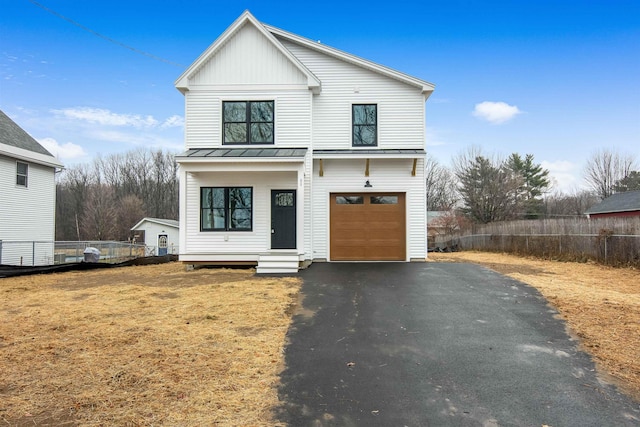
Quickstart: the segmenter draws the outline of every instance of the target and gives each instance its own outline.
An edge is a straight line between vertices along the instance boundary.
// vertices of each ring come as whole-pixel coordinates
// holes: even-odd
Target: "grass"
[[[200,270],[185,272],[181,263],[0,279],[0,424],[15,425],[183,425],[273,425],[271,410],[278,402],[276,386],[283,361],[282,349],[290,319],[290,311],[297,298],[299,281],[293,278],[256,278],[251,270]]]

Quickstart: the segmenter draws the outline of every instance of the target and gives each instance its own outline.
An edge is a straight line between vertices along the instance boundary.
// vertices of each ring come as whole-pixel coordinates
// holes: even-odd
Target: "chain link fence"
[[[477,250],[537,256],[543,258],[582,262],[590,260],[609,265],[623,265],[640,267],[640,218],[617,218],[606,220],[592,220],[584,219],[564,220],[516,221],[478,225],[469,230],[450,234],[442,234],[435,237],[435,247],[437,251]]]
[[[116,263],[135,258],[153,255],[154,248],[149,249],[143,244],[135,244],[126,242],[108,241],[14,241],[0,240],[0,265],[25,266],[39,266],[80,262],[84,261],[84,250],[88,247],[97,248],[100,252],[100,262]]]

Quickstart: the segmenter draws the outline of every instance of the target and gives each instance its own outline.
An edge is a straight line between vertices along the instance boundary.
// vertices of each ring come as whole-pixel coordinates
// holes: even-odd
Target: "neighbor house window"
[[[252,231],[252,187],[201,187],[201,231]]]
[[[353,133],[352,142],[353,146],[377,146],[377,104],[352,104],[352,111]]]
[[[17,164],[16,185],[26,187],[28,186],[28,165],[27,163],[17,162]]]
[[[274,144],[274,101],[225,101],[223,104],[223,144]]]

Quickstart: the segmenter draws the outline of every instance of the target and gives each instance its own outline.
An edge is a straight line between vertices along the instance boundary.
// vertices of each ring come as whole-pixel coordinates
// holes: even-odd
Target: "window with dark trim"
[[[28,185],[28,163],[18,162],[17,161],[16,185],[19,186],[27,187]]]
[[[377,146],[377,104],[352,104],[352,119],[353,127],[352,146]]]
[[[274,101],[223,101],[223,144],[274,144]]]
[[[201,187],[201,231],[252,231],[252,187]]]

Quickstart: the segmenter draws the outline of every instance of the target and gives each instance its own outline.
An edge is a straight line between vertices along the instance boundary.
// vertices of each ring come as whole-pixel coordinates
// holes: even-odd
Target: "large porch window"
[[[201,231],[252,231],[252,187],[201,187]]]

